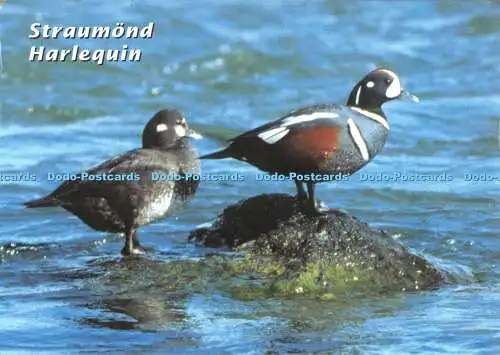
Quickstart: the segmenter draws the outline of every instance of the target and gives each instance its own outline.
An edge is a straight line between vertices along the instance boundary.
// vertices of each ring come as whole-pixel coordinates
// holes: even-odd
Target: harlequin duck
[[[376,156],[384,145],[388,135],[389,125],[381,106],[386,102],[395,99],[408,98],[416,102],[420,101],[417,97],[403,90],[398,76],[392,71],[380,68],[370,72],[354,86],[345,105],[322,104],[296,110],[274,121],[244,133],[230,140],[228,146],[224,150],[202,156],[199,159],[221,159],[230,157],[247,162],[266,172],[284,174],[296,173],[297,175],[326,174],[340,173],[349,175],[359,170]],[[301,180],[294,178],[297,189],[297,198],[302,204],[306,213],[312,215],[317,215],[322,213],[317,206],[314,194],[316,181],[307,181],[307,195]]]
[[[187,137],[200,138],[198,134],[188,128],[186,120],[178,111],[165,109],[157,112],[144,128],[142,135],[142,148],[135,149],[105,162],[78,175],[78,180],[67,180],[54,191],[45,197],[24,203],[28,207],[61,207],[77,216],[86,224],[95,230],[114,233],[125,232],[125,244],[122,250],[123,255],[139,254],[143,252],[136,234],[136,229],[160,219],[188,200],[196,191],[200,181],[188,177],[200,174],[200,163],[194,150]]]

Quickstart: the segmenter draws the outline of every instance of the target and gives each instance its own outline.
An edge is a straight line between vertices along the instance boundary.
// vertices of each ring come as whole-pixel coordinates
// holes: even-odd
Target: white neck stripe
[[[359,100],[361,91],[361,84],[358,88],[356,95],[355,102],[356,106],[357,105],[359,104]]]
[[[363,115],[364,116],[369,118],[379,123],[389,130],[389,125],[387,120],[382,116],[372,112],[358,108],[360,107],[349,106],[350,109],[355,111]]]

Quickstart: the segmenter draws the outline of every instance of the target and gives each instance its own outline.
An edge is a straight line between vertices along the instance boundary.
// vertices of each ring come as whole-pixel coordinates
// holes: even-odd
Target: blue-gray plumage
[[[293,111],[274,121],[244,133],[230,140],[228,147],[221,151],[201,156],[200,159],[221,159],[230,157],[247,162],[266,172],[286,174],[290,173],[303,174],[330,174],[334,173],[351,174],[362,168],[379,153],[387,140],[389,125],[381,106],[386,102],[398,98],[408,97],[416,101],[416,97],[404,91],[396,74],[386,69],[376,69],[369,73],[353,87],[346,105],[316,105]],[[303,182],[296,178],[298,201],[305,202],[305,212],[315,215],[319,214],[314,197],[314,184],[319,181],[306,181],[308,193],[304,190]]]

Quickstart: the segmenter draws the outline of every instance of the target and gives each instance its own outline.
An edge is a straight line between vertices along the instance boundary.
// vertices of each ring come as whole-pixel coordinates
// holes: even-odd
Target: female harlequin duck
[[[367,74],[352,90],[346,105],[317,105],[296,110],[274,121],[244,133],[230,140],[229,146],[221,151],[202,156],[201,159],[221,159],[230,157],[247,162],[266,172],[284,174],[331,174],[340,173],[349,175],[359,170],[377,155],[385,144],[389,128],[387,119],[381,107],[385,102],[395,99],[408,98],[418,103],[418,98],[404,91],[396,74],[386,69],[376,69]],[[315,183],[320,181],[306,181],[308,194],[304,189],[303,183],[296,178],[297,198],[303,205],[305,212],[311,215],[321,214],[314,198]]]
[[[125,244],[122,250],[123,255],[139,254],[143,252],[136,235],[136,229],[164,217],[180,205],[184,204],[196,191],[199,183],[198,179],[186,178],[187,174],[200,175],[200,164],[195,151],[187,137],[200,138],[195,132],[188,129],[187,122],[177,110],[160,110],[145,126],[142,136],[142,148],[136,149],[109,160],[77,176],[79,180],[66,181],[50,194],[42,198],[24,203],[28,207],[61,207],[72,213],[93,229],[100,231],[118,233],[125,232]]]

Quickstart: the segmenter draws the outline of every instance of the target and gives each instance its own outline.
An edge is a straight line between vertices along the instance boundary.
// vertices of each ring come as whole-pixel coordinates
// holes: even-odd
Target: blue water
[[[40,178],[38,182],[0,183],[0,353],[47,352],[245,353],[249,354],[297,352],[357,354],[500,354],[500,305],[499,182],[465,182],[465,174],[488,174],[499,178],[500,67],[499,63],[500,5],[497,1],[476,0],[398,1],[203,1],[76,1],[7,0],[0,10],[1,69],[0,78],[0,173],[31,172]],[[47,181],[47,172],[75,172],[139,145],[143,126],[156,110],[166,107],[178,108],[206,139],[194,143],[202,154],[222,147],[223,140],[306,104],[345,101],[353,85],[374,67],[388,67],[398,73],[406,89],[419,96],[422,103],[392,102],[385,107],[392,129],[383,152],[361,172],[366,174],[448,174],[454,178],[444,183],[364,182],[359,179],[318,186],[318,196],[331,207],[340,207],[375,227],[386,229],[408,247],[441,266],[474,280],[426,292],[402,293],[377,299],[365,298],[326,302],[304,297],[243,301],[226,292],[234,280],[224,279],[206,256],[213,252],[187,243],[186,237],[195,226],[212,221],[225,206],[262,192],[294,192],[293,184],[256,182],[254,167],[232,160],[202,162],[203,171],[209,173],[240,172],[247,177],[244,183],[203,183],[189,209],[140,230],[141,242],[154,250],[145,259],[132,262],[120,259],[121,237],[93,231],[60,209],[25,210],[20,203],[51,191],[58,185]],[[32,22],[55,25],[113,25],[118,21],[143,25],[156,22],[154,37],[148,40],[29,40]],[[124,43],[143,51],[140,63],[34,63],[27,61],[31,45],[64,48],[77,44],[89,49],[121,48]]]

